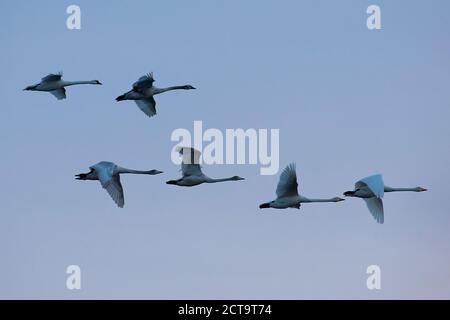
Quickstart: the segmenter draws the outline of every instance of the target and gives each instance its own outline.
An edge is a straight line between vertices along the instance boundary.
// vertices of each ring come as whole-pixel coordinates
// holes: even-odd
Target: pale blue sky
[[[5,1],[0,2],[1,79],[0,141],[2,165],[0,243],[0,298],[135,298],[142,299],[165,298],[287,298],[450,298],[450,205],[448,201],[450,114],[450,38],[449,1],[443,1],[274,1]],[[248,178],[241,182],[182,188],[166,185],[164,181],[179,177],[179,168],[170,162],[171,132],[179,127],[192,130],[193,120],[202,120],[205,128],[280,128],[280,166],[296,161],[301,193],[313,197],[331,197],[351,189],[355,180],[374,173],[382,173],[388,186],[426,186],[430,192],[385,195],[385,225],[377,225],[359,198],[335,204],[306,204],[299,210],[259,210],[258,204],[273,199],[278,176],[260,176],[258,166],[205,166],[204,171],[214,177],[238,175]],[[74,181],[74,175],[103,159],[131,168],[164,170],[162,176],[123,176],[126,206],[119,210],[98,183]],[[131,102],[115,103],[114,98],[127,90],[140,75],[154,70],[156,85],[193,84],[197,91],[169,93],[157,97],[158,115],[150,120]],[[68,100],[58,101],[48,93],[20,91],[48,73],[63,70],[66,80],[99,79],[105,85],[68,88]],[[366,6],[375,3],[382,7],[382,31],[369,31],[366,27]],[[382,271],[382,291],[367,291],[365,270],[369,264],[378,264]],[[82,9],[82,31],[69,31],[66,27],[66,6],[76,3]],[[82,268],[82,291],[66,290],[66,267],[75,263]]]

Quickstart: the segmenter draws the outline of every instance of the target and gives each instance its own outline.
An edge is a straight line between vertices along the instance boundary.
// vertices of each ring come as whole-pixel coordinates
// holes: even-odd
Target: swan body
[[[229,181],[235,181],[244,180],[244,178],[237,176],[226,178],[214,179],[207,176],[203,173],[199,164],[199,161],[201,153],[197,150],[193,148],[185,147],[179,147],[178,151],[183,158],[182,163],[182,178],[175,180],[170,180],[165,183],[179,186],[190,187],[199,185],[205,183],[215,183]]]
[[[118,207],[122,208],[124,205],[124,194],[122,185],[120,179],[120,174],[139,174],[154,175],[162,173],[162,171],[154,170],[145,171],[128,169],[119,166],[112,162],[102,161],[90,167],[90,171],[87,173],[83,173],[76,175],[76,180],[97,180],[101,182],[102,187],[106,190]]]
[[[385,192],[423,192],[428,190],[422,187],[404,188],[393,188],[385,185],[381,174],[377,174],[361,179],[355,183],[355,190],[349,191],[344,192],[344,196],[361,198],[365,201],[368,208],[374,219],[380,224],[384,224],[384,209],[382,200]]]
[[[156,101],[154,100],[154,96],[168,91],[177,90],[191,90],[196,88],[190,85],[175,86],[164,88],[158,88],[153,85],[154,81],[153,73],[150,73],[141,77],[133,85],[133,89],[116,98],[116,101],[134,100],[137,105],[147,116],[152,117],[156,115]]]
[[[28,91],[41,91],[48,92],[55,96],[59,100],[66,99],[66,92],[65,87],[76,85],[84,84],[101,85],[100,81],[96,80],[82,81],[64,81],[62,78],[62,72],[57,74],[50,74],[42,78],[40,83],[34,85],[28,86],[23,90]]]
[[[344,199],[337,197],[326,199],[317,199],[307,198],[299,195],[298,191],[298,187],[296,171],[296,167],[294,163],[292,163],[285,168],[280,176],[276,191],[277,198],[275,200],[265,203],[264,203],[259,206],[261,209],[266,208],[284,209],[289,208],[293,208],[300,209],[301,203],[326,202],[339,202],[344,200]]]

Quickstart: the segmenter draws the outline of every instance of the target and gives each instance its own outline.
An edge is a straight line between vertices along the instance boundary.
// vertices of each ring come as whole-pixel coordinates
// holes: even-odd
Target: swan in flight
[[[76,175],[76,180],[99,180],[103,188],[107,191],[118,207],[123,208],[124,204],[124,194],[122,186],[120,179],[120,174],[141,174],[154,175],[162,173],[162,171],[154,170],[144,171],[127,169],[119,166],[114,163],[110,162],[102,161],[90,167],[90,172]]]
[[[56,74],[50,74],[42,78],[40,83],[26,87],[24,90],[29,91],[42,91],[49,92],[53,95],[59,100],[66,99],[66,92],[65,87],[75,85],[84,84],[101,85],[100,81],[96,80],[84,81],[65,81],[61,79],[63,75],[61,72]]]
[[[207,176],[202,172],[199,162],[201,152],[193,148],[187,147],[178,147],[177,150],[183,158],[181,168],[182,174],[182,178],[175,180],[170,180],[165,183],[170,184],[181,186],[190,187],[198,185],[204,183],[214,183],[228,181],[235,181],[244,180],[244,178],[238,176],[234,176],[229,178],[213,179]]]
[[[370,212],[374,218],[378,223],[383,224],[384,222],[384,214],[383,203],[382,199],[385,192],[399,192],[403,191],[420,192],[427,191],[427,189],[421,187],[407,188],[394,188],[384,185],[383,179],[381,174],[377,174],[362,179],[355,183],[355,190],[349,191],[344,192],[344,196],[361,198],[365,201],[368,208]]]
[[[154,96],[161,93],[174,90],[191,90],[196,88],[190,85],[175,86],[164,88],[158,88],[153,85],[154,80],[153,73],[150,73],[139,78],[133,85],[133,89],[116,98],[116,101],[130,100],[134,100],[137,105],[147,116],[151,117],[156,115],[156,103],[154,99]]]
[[[312,199],[301,196],[298,192],[298,186],[296,172],[296,167],[294,163],[291,163],[284,169],[280,176],[276,191],[277,198],[273,201],[261,204],[258,208],[274,208],[278,209],[295,208],[300,209],[301,203],[326,202],[339,202],[345,200],[338,197],[327,199]]]

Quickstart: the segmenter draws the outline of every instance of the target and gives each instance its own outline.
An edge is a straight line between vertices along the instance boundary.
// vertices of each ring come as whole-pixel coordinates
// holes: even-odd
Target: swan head
[[[421,192],[428,191],[426,188],[420,187],[416,187],[415,190],[417,192]]]
[[[92,80],[92,84],[98,85],[102,85],[102,83],[98,80]]]
[[[177,184],[177,180],[170,180],[165,183],[167,184],[176,185]]]
[[[183,89],[187,90],[191,90],[196,89],[196,88],[190,85],[187,85],[183,86]]]
[[[229,179],[233,181],[245,180],[246,179],[238,176],[234,176]]]
[[[338,202],[346,200],[345,199],[338,197],[334,197],[332,200],[335,202]]]
[[[347,191],[343,193],[344,196],[349,197],[353,197],[355,193],[355,191]]]

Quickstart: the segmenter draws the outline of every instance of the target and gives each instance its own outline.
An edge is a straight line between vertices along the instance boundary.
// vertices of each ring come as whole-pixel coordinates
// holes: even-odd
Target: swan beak
[[[338,197],[337,202],[345,201],[345,199]]]

